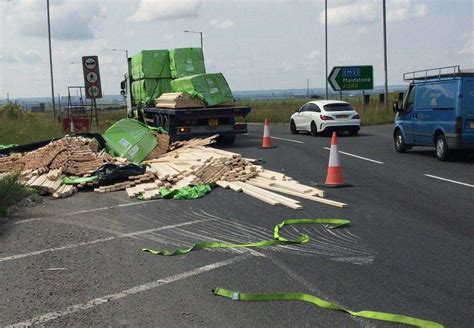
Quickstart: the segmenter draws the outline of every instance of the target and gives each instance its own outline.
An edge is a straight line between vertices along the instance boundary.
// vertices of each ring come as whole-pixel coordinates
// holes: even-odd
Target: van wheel
[[[448,159],[449,155],[449,151],[446,139],[444,135],[440,134],[436,139],[435,148],[436,146],[436,154],[437,158],[441,161],[445,161]]]
[[[395,149],[398,153],[404,153],[406,152],[408,147],[407,146],[400,130],[396,130],[394,137],[394,141]]]
[[[318,135],[317,127],[314,121],[312,121],[311,124],[310,129],[311,127],[311,135],[315,137],[316,136]]]
[[[296,126],[294,120],[291,120],[290,125],[290,130],[292,134],[298,134],[298,129],[297,131]]]

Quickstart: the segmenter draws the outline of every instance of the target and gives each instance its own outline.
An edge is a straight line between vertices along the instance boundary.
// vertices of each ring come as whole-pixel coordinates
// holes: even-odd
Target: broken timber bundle
[[[283,174],[265,169],[260,166],[252,164],[248,159],[244,159],[240,154],[203,146],[203,139],[184,142],[174,145],[180,147],[156,159],[145,162],[148,166],[147,171],[153,173],[154,177],[145,183],[137,184],[126,189],[129,196],[134,197],[141,194],[142,198],[146,200],[160,197],[160,188],[167,187],[173,189],[205,183],[214,183],[226,189],[231,189],[238,192],[242,192],[272,205],[281,205],[296,209],[302,208],[300,202],[290,197],[295,197],[309,200],[341,208],[347,206],[347,204],[331,200],[325,198],[325,191],[304,185]]]
[[[156,107],[164,108],[181,109],[203,108],[204,104],[201,100],[192,98],[190,94],[184,93],[163,93],[160,97],[156,99]]]

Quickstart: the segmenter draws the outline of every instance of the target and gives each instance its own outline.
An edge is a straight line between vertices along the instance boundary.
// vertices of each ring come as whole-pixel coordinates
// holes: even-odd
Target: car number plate
[[[337,118],[347,118],[350,116],[348,115],[336,115]]]
[[[470,128],[473,129],[474,129],[474,122],[471,122],[470,124]]]
[[[208,119],[208,122],[209,126],[218,126],[218,119]]]

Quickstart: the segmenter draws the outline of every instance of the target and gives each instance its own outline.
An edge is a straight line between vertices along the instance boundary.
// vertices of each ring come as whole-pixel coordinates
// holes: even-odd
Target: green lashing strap
[[[443,328],[441,324],[435,322],[424,320],[402,315],[381,312],[369,311],[352,311],[341,307],[335,304],[312,295],[301,293],[280,293],[258,294],[246,294],[219,288],[217,288],[213,291],[215,295],[224,297],[239,301],[299,301],[308,302],[325,309],[341,311],[350,314],[354,316],[385,321],[405,324],[420,327],[424,327]]]
[[[304,234],[295,240],[289,240],[283,237],[281,237],[279,233],[281,228],[288,225],[303,224],[329,224],[333,226],[330,228],[337,228],[349,225],[350,221],[343,219],[288,219],[275,226],[274,231],[274,239],[245,244],[234,244],[219,242],[206,242],[198,243],[187,249],[178,249],[174,251],[164,250],[160,251],[147,248],[143,248],[142,251],[149,252],[155,255],[169,256],[186,254],[192,251],[210,248],[231,248],[254,247],[259,247],[272,246],[282,244],[286,245],[291,244],[302,244],[307,243],[310,239],[308,235]]]

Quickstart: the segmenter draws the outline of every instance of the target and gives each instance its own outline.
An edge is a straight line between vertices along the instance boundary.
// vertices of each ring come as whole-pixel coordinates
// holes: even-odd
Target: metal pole
[[[385,91],[384,102],[385,110],[388,111],[388,82],[387,61],[387,48],[386,27],[386,2],[387,1],[383,0],[383,19],[384,49],[384,64],[385,84]]]
[[[200,32],[200,36],[201,46],[202,51],[203,49],[203,32]]]
[[[325,73],[326,93],[326,99],[328,99],[328,48],[327,29],[327,0],[325,0]]]
[[[47,0],[47,15],[48,31],[49,49],[50,65],[51,85],[52,99],[53,113],[53,117],[57,116],[56,115],[55,103],[54,88],[53,72],[52,59],[52,54],[51,39],[50,20],[49,0]]]

